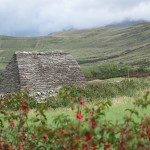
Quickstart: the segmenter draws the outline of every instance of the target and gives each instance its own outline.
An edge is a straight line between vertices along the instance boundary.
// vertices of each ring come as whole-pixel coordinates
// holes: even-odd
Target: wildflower
[[[149,127],[146,131],[150,142],[150,128]]]
[[[78,102],[82,105],[84,105],[84,101],[82,100],[81,100]]]
[[[95,143],[93,146],[93,150],[97,150],[97,145]]]
[[[108,149],[109,148],[111,147],[111,143],[109,141],[107,144]]]
[[[28,112],[29,111],[29,107],[27,105],[23,104],[22,104],[20,109],[23,111]]]
[[[64,134],[68,132],[64,129],[61,130],[61,132]]]
[[[146,130],[147,134],[150,134],[150,128],[149,128]]]
[[[95,122],[90,121],[90,128],[93,129],[97,127],[99,125]]]
[[[76,117],[79,119],[83,119],[83,117],[81,113],[82,112],[80,112],[76,114]]]
[[[16,126],[15,125],[15,123],[14,122],[10,122],[9,126],[12,127]]]
[[[43,137],[45,140],[48,139],[48,135],[46,134],[44,134]]]
[[[91,140],[92,136],[90,132],[87,132],[85,136],[86,136],[86,141],[87,141]]]
[[[144,130],[145,126],[143,125],[142,124],[141,129]]]
[[[144,138],[145,135],[143,131],[141,134],[141,138]]]

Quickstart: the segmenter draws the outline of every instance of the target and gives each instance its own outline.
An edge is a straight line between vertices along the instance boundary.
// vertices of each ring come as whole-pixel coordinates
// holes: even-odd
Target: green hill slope
[[[143,65],[150,66],[150,23],[142,23],[134,26],[118,28],[101,28],[85,30],[70,31],[66,32],[56,33],[52,35],[40,37],[18,37],[0,36],[0,69],[3,69],[7,64],[3,62],[8,62],[12,56],[15,51],[58,51],[62,50],[70,53],[77,59],[80,64],[85,65],[91,64],[95,63],[96,64],[108,62],[114,62],[127,64],[132,65]]]

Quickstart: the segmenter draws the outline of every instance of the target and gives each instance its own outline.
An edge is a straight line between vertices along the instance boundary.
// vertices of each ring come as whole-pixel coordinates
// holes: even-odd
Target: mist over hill
[[[126,19],[121,22],[115,23],[114,23],[104,26],[109,28],[112,27],[126,27],[138,24],[143,23],[149,22],[145,20],[135,20],[137,21],[134,20]]]
[[[125,64],[132,65],[143,65],[150,66],[150,23],[142,23],[126,27],[117,27],[113,28],[113,27],[89,29],[85,30],[74,30],[57,33],[48,36],[34,37],[20,37],[0,36],[0,69],[3,69],[9,61],[15,51],[62,51],[71,53],[78,61],[81,65],[85,65],[98,64],[112,62]]]

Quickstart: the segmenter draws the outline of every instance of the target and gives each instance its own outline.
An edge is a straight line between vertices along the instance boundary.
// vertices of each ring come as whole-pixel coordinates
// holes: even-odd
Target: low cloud
[[[145,20],[150,21],[150,14],[149,16],[150,8],[150,0],[109,0],[107,1],[101,0],[45,0],[5,0],[0,0],[0,35],[22,35],[29,36],[46,35],[50,33],[65,30],[72,28],[76,29],[91,28],[104,26],[111,23],[115,22],[119,22],[124,20],[128,18],[128,19],[133,20]]]

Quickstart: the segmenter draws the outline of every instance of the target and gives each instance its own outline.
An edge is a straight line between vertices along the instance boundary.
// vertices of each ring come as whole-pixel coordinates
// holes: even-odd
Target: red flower
[[[150,128],[149,127],[146,131],[150,142]]]
[[[15,125],[15,123],[14,122],[10,122],[9,126],[12,127],[16,126]]]
[[[76,114],[76,117],[79,119],[83,119],[83,117],[81,113],[82,112],[80,112]]]
[[[145,135],[143,131],[141,134],[142,139],[143,138],[144,138]]]
[[[86,136],[86,141],[87,141],[91,140],[92,136],[90,132],[87,132],[85,136]]]
[[[150,134],[150,128],[149,128],[146,130],[147,134]]]
[[[142,124],[141,129],[144,130],[145,126],[143,125]]]
[[[48,135],[46,134],[44,134],[43,137],[45,140],[48,139]]]
[[[111,143],[109,141],[107,144],[108,149],[109,148],[111,147]]]
[[[64,134],[68,132],[64,129],[61,130],[62,134]]]
[[[84,105],[84,101],[82,100],[81,100],[78,102],[82,105]]]
[[[22,104],[20,109],[23,111],[28,112],[29,111],[29,107],[27,105],[23,104]]]
[[[2,145],[2,141],[0,141],[0,147]]]
[[[97,150],[97,145],[95,143],[93,146],[93,150]]]
[[[127,134],[130,134],[131,132],[130,128],[127,132]]]
[[[97,127],[99,125],[95,122],[90,121],[90,128],[93,129]]]

